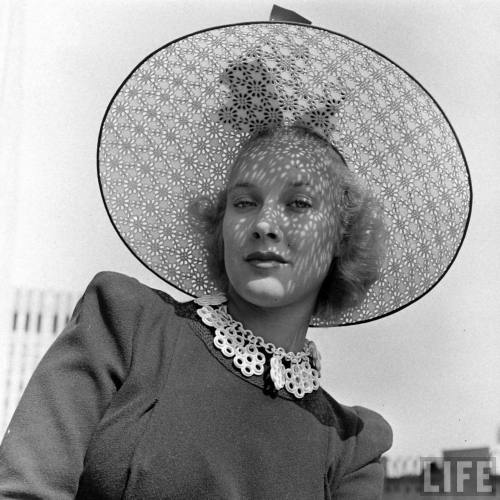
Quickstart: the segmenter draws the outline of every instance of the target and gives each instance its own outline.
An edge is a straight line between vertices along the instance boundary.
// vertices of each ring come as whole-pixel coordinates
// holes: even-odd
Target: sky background
[[[417,303],[392,316],[365,325],[310,331],[319,344],[324,360],[323,385],[340,403],[364,405],[382,413],[393,426],[395,437],[389,457],[440,455],[443,449],[496,445],[500,418],[500,306],[500,171],[500,93],[499,89],[500,3],[494,0],[389,0],[281,1],[280,6],[295,10],[315,24],[359,40],[393,60],[418,80],[438,102],[455,129],[467,157],[473,182],[474,202],[469,232],[456,262],[438,286]],[[170,289],[131,255],[116,235],[108,219],[98,189],[95,160],[98,132],[107,104],[122,81],[140,60],[167,42],[198,29],[230,23],[268,19],[273,2],[264,1],[114,0],[5,0],[0,5],[1,78],[0,83],[0,253],[2,312],[11,287],[81,291],[100,270],[113,270],[129,274],[156,288]]]

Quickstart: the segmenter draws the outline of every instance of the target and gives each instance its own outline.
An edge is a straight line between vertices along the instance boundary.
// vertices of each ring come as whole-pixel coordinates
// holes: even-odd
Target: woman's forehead
[[[334,150],[306,136],[302,137],[284,136],[260,138],[246,147],[231,170],[230,184],[237,182],[264,182],[279,179],[287,180],[291,182],[313,183],[317,184],[320,178],[331,179],[333,175],[334,165],[338,160],[334,155]]]

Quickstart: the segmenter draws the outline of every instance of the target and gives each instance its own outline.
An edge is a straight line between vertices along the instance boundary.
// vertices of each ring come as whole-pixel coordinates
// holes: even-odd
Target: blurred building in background
[[[3,435],[25,387],[38,363],[48,348],[68,321],[79,295],[74,293],[23,289],[13,289],[8,321],[3,322],[3,329],[0,333],[2,358],[0,361],[0,437]]]

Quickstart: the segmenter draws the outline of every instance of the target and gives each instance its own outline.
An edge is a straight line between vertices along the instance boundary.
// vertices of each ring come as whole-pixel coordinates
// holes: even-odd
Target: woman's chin
[[[246,283],[244,293],[242,294],[245,299],[258,306],[265,307],[271,307],[280,306],[286,298],[286,293],[283,284],[277,279],[273,277],[266,277],[253,280]]]

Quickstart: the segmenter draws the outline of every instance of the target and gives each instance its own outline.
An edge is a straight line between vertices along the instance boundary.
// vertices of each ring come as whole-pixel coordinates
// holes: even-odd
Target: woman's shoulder
[[[118,299],[125,299],[129,298],[136,299],[140,298],[145,295],[149,295],[155,290],[141,283],[137,279],[121,273],[112,271],[101,271],[94,276],[87,287],[87,291],[96,292],[101,293],[105,297],[114,297]]]
[[[76,316],[83,315],[89,318],[102,319],[108,329],[118,332],[130,333],[144,330],[150,324],[170,322],[175,318],[180,321],[193,318],[195,312],[193,302],[180,302],[165,292],[148,286],[129,276],[116,272],[104,271],[98,273],[90,282],[75,310]]]
[[[168,304],[175,308],[183,304],[167,293],[163,291],[155,289],[144,284],[134,278],[121,273],[110,271],[103,271],[96,274],[89,284],[84,295],[97,295],[102,301],[108,305],[115,305],[124,309],[134,309],[157,304]]]
[[[70,325],[79,325],[83,330],[91,332],[96,342],[108,343],[112,341],[131,354],[132,350],[137,350],[142,346],[156,340],[160,343],[166,332],[170,332],[169,339],[174,339],[177,334],[193,317],[194,302],[179,302],[164,291],[158,290],[144,284],[134,278],[117,272],[104,271],[98,273],[90,282],[75,309]],[[74,328],[69,328],[70,333]]]
[[[333,455],[342,454],[342,463],[347,467],[346,473],[356,470],[371,462],[378,460],[380,456],[392,446],[392,431],[391,427],[384,417],[377,412],[361,406],[348,406],[340,403],[332,397],[325,391],[321,389],[322,409],[314,411],[318,417],[321,413],[323,423],[329,426],[332,437],[331,442],[331,451]]]
[[[361,406],[347,406],[335,402],[335,412],[339,422],[340,433],[330,439],[329,454],[330,465],[329,470],[329,486],[334,498],[345,499],[351,498],[366,499],[381,498],[383,486],[384,470],[381,461],[381,456],[392,446],[392,430],[389,424],[379,413]]]
[[[356,406],[352,407],[346,407],[348,411],[354,412],[358,417],[362,424],[356,437],[356,444],[354,448],[353,460],[351,466],[354,471],[365,464],[377,459],[392,446],[393,436],[392,428],[385,418],[377,412],[361,406]]]

